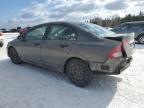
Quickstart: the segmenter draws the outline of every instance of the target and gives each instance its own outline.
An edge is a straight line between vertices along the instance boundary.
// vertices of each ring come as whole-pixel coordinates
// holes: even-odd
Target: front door
[[[20,52],[19,52],[22,59],[25,61],[39,65],[41,64],[41,51],[40,53],[41,49],[41,43],[45,33],[47,26],[45,25],[41,26],[39,26],[34,28],[26,33],[24,36],[24,41],[21,42],[19,46],[20,46],[19,48]]]

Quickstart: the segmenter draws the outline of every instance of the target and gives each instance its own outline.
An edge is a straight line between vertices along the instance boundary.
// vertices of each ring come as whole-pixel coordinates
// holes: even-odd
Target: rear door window
[[[48,40],[76,40],[76,34],[75,30],[70,27],[65,26],[61,25],[51,25],[48,35]]]

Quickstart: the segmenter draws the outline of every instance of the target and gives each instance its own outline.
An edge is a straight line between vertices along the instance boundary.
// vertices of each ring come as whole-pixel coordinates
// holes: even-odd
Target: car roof
[[[74,22],[62,21],[56,21],[54,22],[49,22],[36,25],[31,27],[32,29],[39,26],[50,24],[64,24],[73,25],[71,26],[80,27],[78,25],[82,23],[87,23],[85,22]]]
[[[53,22],[49,22],[40,24],[39,25],[52,24],[68,24],[77,25],[81,23],[87,23],[85,22],[78,22],[66,21],[57,21]],[[37,24],[36,26],[38,26]]]

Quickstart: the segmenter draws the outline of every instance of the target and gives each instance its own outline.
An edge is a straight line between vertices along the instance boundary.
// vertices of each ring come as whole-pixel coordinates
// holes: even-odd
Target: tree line
[[[126,22],[137,21],[144,21],[144,13],[140,11],[138,15],[127,14],[126,16],[122,18],[119,16],[114,16],[111,18],[101,19],[103,18],[97,17],[96,17],[92,19],[85,21],[88,22],[92,23],[97,24],[104,27],[113,27],[117,26],[122,23]]]

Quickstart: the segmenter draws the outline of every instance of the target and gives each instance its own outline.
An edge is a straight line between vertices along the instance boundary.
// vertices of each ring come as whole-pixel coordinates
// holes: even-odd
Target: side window
[[[129,25],[128,30],[131,31],[140,31],[141,29],[141,25],[137,24],[131,24],[133,25]]]
[[[25,37],[26,37],[26,40],[41,40],[43,37],[45,33],[47,26],[40,26],[42,27],[38,27],[28,32]]]
[[[66,26],[56,25],[52,25],[48,34],[48,39],[51,40],[76,40],[76,34],[75,30],[74,30],[71,28]]]

